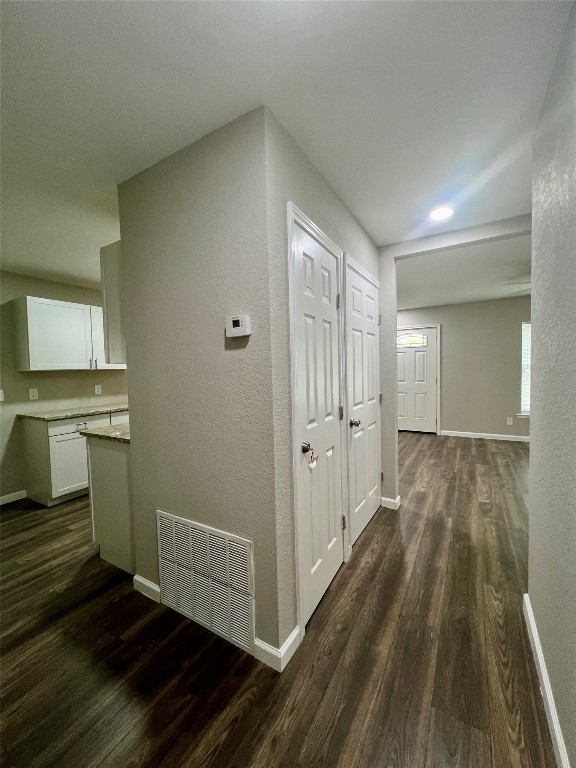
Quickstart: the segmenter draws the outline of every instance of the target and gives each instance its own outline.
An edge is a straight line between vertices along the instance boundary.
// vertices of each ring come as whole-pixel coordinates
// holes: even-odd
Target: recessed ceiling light
[[[442,221],[446,220],[452,216],[454,211],[450,206],[441,206],[432,210],[429,215],[433,221]]]

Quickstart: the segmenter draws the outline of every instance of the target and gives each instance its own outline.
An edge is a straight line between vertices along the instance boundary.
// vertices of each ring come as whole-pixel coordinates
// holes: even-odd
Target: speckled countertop
[[[30,412],[17,414],[19,417],[47,421],[52,421],[111,413],[122,412],[128,410],[128,403],[115,403],[113,404],[106,404],[65,409],[40,412]]]
[[[130,428],[129,423],[125,423],[81,431],[80,434],[81,434],[91,438],[98,438],[125,443],[130,443]]]

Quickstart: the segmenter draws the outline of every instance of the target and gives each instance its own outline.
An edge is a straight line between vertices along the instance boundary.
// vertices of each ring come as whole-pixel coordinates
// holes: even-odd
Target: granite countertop
[[[125,443],[130,443],[130,427],[129,423],[123,423],[99,428],[84,430],[79,433],[91,438],[97,438]]]
[[[88,416],[92,416],[109,413],[123,412],[128,410],[128,403],[116,403],[112,404],[106,404],[39,412],[18,413],[18,417],[47,421],[53,421]]]

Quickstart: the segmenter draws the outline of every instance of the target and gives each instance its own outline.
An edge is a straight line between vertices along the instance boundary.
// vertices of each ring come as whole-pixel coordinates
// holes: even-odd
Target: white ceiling
[[[524,214],[531,208],[530,140],[565,26],[570,2],[93,2],[1,2],[2,10],[3,160],[3,268],[86,283],[99,281],[98,248],[119,237],[115,185],[237,116],[263,104],[270,107],[375,240],[383,244]],[[447,200],[456,203],[456,213],[448,223],[432,228],[425,220],[430,207]]]
[[[531,252],[531,235],[522,235],[496,241],[465,245],[438,252],[430,252],[399,260],[396,262],[398,310],[510,297],[530,294]]]

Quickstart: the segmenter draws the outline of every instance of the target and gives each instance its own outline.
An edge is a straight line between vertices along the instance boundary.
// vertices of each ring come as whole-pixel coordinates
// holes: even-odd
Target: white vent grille
[[[208,628],[244,649],[253,651],[254,641],[254,610],[252,560],[252,543],[248,540],[158,510],[158,537],[161,602]]]

